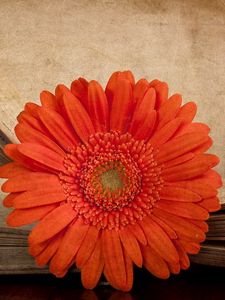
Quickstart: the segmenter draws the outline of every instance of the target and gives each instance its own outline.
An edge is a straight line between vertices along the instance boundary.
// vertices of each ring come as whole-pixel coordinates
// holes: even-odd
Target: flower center
[[[109,191],[112,193],[116,192],[118,193],[123,187],[123,181],[118,171],[118,170],[113,168],[106,171],[101,174],[100,177],[101,182],[104,192]]]
[[[159,198],[159,192],[163,183],[161,176],[161,169],[154,160],[153,152],[153,148],[143,141],[135,141],[130,134],[120,134],[116,132],[98,133],[90,137],[87,144],[78,146],[65,156],[64,164],[67,170],[67,174],[60,174],[60,178],[68,201],[83,219],[85,223],[94,225],[99,228],[117,228],[133,223],[151,213],[153,205]]]
[[[108,150],[89,159],[82,171],[80,178],[80,185],[83,189],[86,201],[101,208],[105,211],[110,211],[114,209],[118,209],[125,206],[134,199],[140,188],[141,174],[136,164],[128,154],[126,155],[117,149],[117,151],[113,151],[112,149],[108,149]]]

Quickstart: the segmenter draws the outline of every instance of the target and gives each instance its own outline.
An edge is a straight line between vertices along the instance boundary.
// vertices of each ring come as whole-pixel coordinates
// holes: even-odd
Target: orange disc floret
[[[198,253],[208,228],[206,221],[210,212],[220,209],[220,203],[217,197],[217,189],[222,185],[220,175],[212,169],[220,161],[216,155],[206,153],[212,144],[207,125],[193,121],[197,108],[195,102],[188,102],[182,106],[182,97],[178,93],[168,97],[168,85],[158,80],[148,82],[145,78],[135,82],[133,74],[129,71],[113,73],[108,82],[105,91],[97,81],[80,78],[72,82],[70,89],[61,84],[57,86],[54,94],[44,90],[40,95],[41,105],[27,103],[19,116],[15,131],[20,143],[5,145],[4,152],[13,161],[0,168],[0,177],[8,179],[2,186],[2,191],[8,193],[3,202],[4,206],[14,208],[7,218],[7,225],[16,227],[37,222],[29,236],[29,251],[39,266],[49,264],[51,272],[59,277],[64,276],[70,267],[75,264],[81,271],[81,277],[84,287],[90,289],[95,287],[102,273],[114,288],[126,291],[130,290],[133,283],[133,264],[147,269],[158,278],[168,278],[170,273],[177,274],[183,269],[187,269],[190,263],[187,255]]]

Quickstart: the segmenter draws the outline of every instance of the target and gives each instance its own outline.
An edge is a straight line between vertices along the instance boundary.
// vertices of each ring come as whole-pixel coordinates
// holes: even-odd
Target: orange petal
[[[187,252],[189,254],[195,254],[199,253],[200,249],[200,245],[197,243],[192,242],[185,240],[179,240],[179,242],[183,248],[185,252]]]
[[[13,204],[14,208],[18,208],[21,209],[34,207],[56,203],[66,200],[66,196],[62,189],[61,185],[60,187],[54,187],[53,190],[45,190],[47,189],[41,190],[37,190],[29,191],[25,192],[18,196],[14,199]]]
[[[28,174],[24,174],[11,178],[5,182],[2,186],[2,191],[5,192],[20,192],[28,190],[36,190],[34,189],[42,190],[46,190],[46,192],[59,185],[59,180],[57,176],[52,174],[37,172],[29,172]],[[47,181],[48,185],[45,185]]]
[[[154,215],[151,215],[151,217],[153,220],[154,221],[165,231],[170,238],[171,239],[175,239],[177,238],[177,234],[176,233],[172,228],[160,219]]]
[[[184,125],[180,128],[179,132],[176,133],[176,136],[182,135],[186,133],[196,132],[200,132],[206,135],[208,135],[210,131],[210,129],[206,124],[197,122],[193,122],[195,123],[188,123]]]
[[[53,239],[57,238],[58,235],[56,235],[56,236],[48,240],[38,244],[30,244],[28,248],[28,250],[29,254],[35,257],[41,253],[51,242]]]
[[[106,264],[104,267],[104,274],[107,280],[113,288],[117,289],[124,292],[128,292],[132,287],[133,281],[133,268],[132,270],[133,265],[132,261],[128,255],[125,255],[124,258],[126,273],[125,283],[117,283],[115,279],[110,272],[108,267]]]
[[[81,272],[81,277],[82,283],[85,288],[90,289],[94,288],[97,284],[100,278],[101,274],[103,270],[104,263],[101,251],[101,241],[102,240],[98,239],[95,248],[90,257],[84,266],[82,267]]]
[[[5,144],[4,150],[3,148],[5,154],[13,160],[20,165],[27,168],[28,170],[39,171],[44,169],[42,168],[36,164],[30,159],[23,155],[18,151],[18,146],[20,145],[14,144],[7,144],[6,146]]]
[[[187,125],[186,132],[192,132],[196,131],[194,132],[198,131],[206,134],[207,136],[210,132],[210,129],[208,125],[203,123],[197,122],[193,122],[195,123],[189,123],[191,124]]]
[[[133,263],[131,259],[125,251],[124,252],[124,258],[126,273],[126,284],[122,287],[122,291],[126,291],[127,292],[131,290],[133,283]]]
[[[116,282],[118,281],[114,278],[112,273],[111,273],[109,268],[108,265],[104,265],[104,267],[103,272],[105,277],[107,281],[108,282],[109,282],[112,287],[119,290],[123,290],[124,284],[123,285],[119,283]]]
[[[174,245],[175,245],[177,250],[179,254],[180,262],[181,269],[188,269],[190,265],[190,262],[188,257],[183,247],[180,243],[179,240],[173,240]]]
[[[159,124],[158,128],[161,128],[167,123],[175,118],[180,108],[182,102],[182,98],[181,95],[177,94],[175,94],[171,96],[159,110],[158,112],[158,116]]]
[[[29,102],[28,101],[25,105],[24,110],[26,112],[32,116],[36,118],[38,118],[38,111],[40,107],[40,106],[35,103]]]
[[[120,290],[124,292],[128,292],[132,287],[133,281],[133,265],[132,261],[123,248],[124,256],[124,260],[126,273],[125,284],[120,283],[116,283],[116,281],[113,277],[108,268],[107,265],[105,265],[104,270],[104,274],[106,278],[114,288]]]
[[[28,209],[18,209],[14,210],[8,215],[7,220],[7,225],[10,226],[14,227],[23,226],[29,224],[31,224],[41,219],[57,207],[56,203],[51,205],[42,206]]]
[[[90,135],[95,133],[94,127],[92,122],[87,112],[84,107],[80,102],[72,93],[68,92],[63,96],[63,100],[66,112],[71,123],[73,127],[77,134],[84,143],[87,141]]]
[[[180,263],[179,262],[177,263],[169,263],[167,262],[168,267],[170,272],[173,274],[179,274],[181,269],[180,268]]]
[[[64,158],[64,157],[53,151],[43,146],[36,144],[28,143],[25,143],[18,145],[18,151],[23,155],[36,162],[42,166],[43,164],[44,168],[46,166],[54,170],[60,171],[64,171],[65,169],[63,164]]]
[[[53,258],[50,264],[50,271],[54,274],[55,274],[68,268],[68,267],[73,260],[75,260],[75,256],[83,241],[89,228],[89,225],[84,224],[82,219],[77,219],[75,223],[70,226],[66,232],[62,242],[57,252]]]
[[[136,224],[128,225],[129,230],[133,233],[137,240],[144,245],[147,245],[147,240],[145,235],[142,229],[138,223],[134,223]]]
[[[104,263],[106,268],[108,268],[108,271],[111,275],[113,281],[111,282],[116,284],[116,286],[124,286],[126,283],[126,272],[124,259],[123,254],[123,252],[120,240],[119,235],[116,231],[112,230],[112,231],[106,229],[102,232],[103,244],[104,245],[103,250]]]
[[[130,82],[127,80],[121,79],[123,80],[118,80],[114,94],[110,115],[110,129],[112,130],[119,131],[122,133],[126,132],[131,117],[131,113],[133,108],[133,101],[132,88]]]
[[[133,136],[135,139],[140,140],[148,140],[152,133],[156,120],[157,115],[155,110],[151,110],[153,111],[147,111],[147,115],[149,115],[144,118],[145,119],[139,120],[136,119],[129,131]]]
[[[167,265],[165,261],[149,246],[142,246],[143,263],[147,270],[153,274],[155,276],[162,279],[167,279],[170,275],[170,273]]]
[[[197,226],[185,219],[172,214],[166,212],[160,209],[154,208],[153,213],[153,215],[157,216],[160,220],[161,219],[167,224],[174,230],[175,230],[178,236],[178,237],[183,238],[190,240],[196,241],[197,242],[201,242],[205,240],[205,235],[203,231]]]
[[[55,89],[55,95],[57,103],[57,110],[59,113],[64,119],[69,126],[70,126],[70,121],[66,112],[66,111],[63,99],[65,94],[71,93],[68,87],[67,87],[63,84],[58,84]]]
[[[183,105],[178,113],[177,117],[181,118],[182,119],[184,123],[191,123],[195,116],[197,111],[197,105],[193,102],[189,102],[184,105]]]
[[[125,227],[119,231],[120,238],[124,247],[127,252],[129,256],[137,266],[141,267],[142,265],[142,257],[140,248],[136,238],[130,231],[130,230]]]
[[[219,189],[222,185],[222,179],[220,175],[214,170],[210,170],[206,172],[202,177],[202,178],[207,180],[210,185],[217,189],[218,187]]]
[[[159,109],[164,103],[168,98],[168,87],[167,83],[163,82],[161,82],[157,83],[154,87],[156,92],[156,109]]]
[[[42,106],[48,108],[49,108],[53,110],[57,110],[57,103],[56,99],[54,95],[48,91],[42,91],[40,94],[40,98]]]
[[[65,152],[54,142],[45,135],[35,129],[34,129],[29,125],[25,123],[18,123],[15,128],[15,132],[17,137],[21,143],[27,143],[25,142],[39,144],[46,147],[59,154],[63,156],[65,155]]]
[[[197,194],[193,192],[188,189],[172,186],[167,186],[165,185],[160,192],[160,198],[163,199],[174,201],[187,202],[197,202],[201,200],[201,197]]]
[[[152,80],[150,83],[149,81],[149,85],[150,87],[154,87],[160,83],[161,83],[161,81],[157,79]]]
[[[31,232],[29,236],[29,243],[40,243],[52,237],[66,227],[75,218],[77,214],[70,204],[68,203],[69,204],[65,204],[61,205],[55,209],[44,218],[43,218],[41,222],[37,224]]]
[[[87,103],[88,93],[88,81],[86,79],[82,78],[78,78],[78,80],[74,80],[71,85],[71,91],[74,96],[78,99],[80,100],[80,101],[86,109],[88,106],[88,101]]]
[[[77,145],[78,141],[75,137],[74,133],[70,130],[69,126],[66,122],[61,115],[54,111],[49,109],[48,109],[43,108],[39,110],[39,115],[41,120],[48,130],[51,135],[57,142],[60,146],[66,150],[70,148],[72,148]]]
[[[143,98],[149,87],[149,84],[147,80],[145,79],[140,79],[135,85],[133,91],[134,103],[135,105],[140,102]]]
[[[173,187],[179,187],[190,190],[195,193],[196,193],[202,197],[203,198],[207,198],[212,197],[217,195],[217,190],[210,185],[206,179],[202,178],[199,178],[197,179],[188,180],[184,181],[179,181],[171,183],[169,184]]]
[[[160,163],[167,161],[168,161],[186,153],[196,148],[202,144],[206,142],[207,138],[208,137],[201,133],[189,133],[184,135],[183,135],[169,141],[165,144],[163,146],[159,147],[159,152],[156,156],[157,161]]]
[[[133,73],[131,71],[127,70],[128,71],[124,71],[119,74],[119,78],[124,78],[130,82],[133,87],[135,83],[135,79]]]
[[[66,274],[71,266],[74,264],[73,261],[66,267],[66,269],[58,271],[60,272],[55,272],[54,275],[58,278],[63,278]]]
[[[13,202],[16,197],[22,193],[11,193],[5,197],[3,201],[3,205],[8,208],[11,207],[13,207]]]
[[[64,113],[63,102],[63,96],[68,93],[70,93],[70,90],[63,84],[58,84],[55,89],[55,94],[58,107],[58,110],[62,113]]]
[[[178,157],[174,159],[163,163],[164,167],[164,168],[168,168],[170,167],[179,165],[192,159],[196,156],[195,155],[193,152],[189,152],[185,154]]]
[[[177,118],[169,122],[164,126],[155,132],[155,133],[148,142],[155,148],[160,146],[164,144],[169,140],[170,140],[179,127],[181,123],[181,120]]]
[[[206,209],[206,210],[210,212],[214,212],[219,210],[221,209],[221,205],[219,199],[216,197],[212,197],[204,199],[203,200],[199,202],[199,205]]]
[[[109,108],[111,108],[112,103],[114,96],[115,89],[117,84],[118,77],[121,72],[117,71],[118,72],[114,72],[109,79],[107,84],[106,87],[105,91],[109,105]]]
[[[156,97],[154,88],[150,88],[146,93],[144,97],[138,103],[135,109],[132,120],[130,125],[129,132],[137,139],[142,139],[147,140],[151,135],[156,119],[156,112],[157,111],[153,110],[155,103],[155,99]]]
[[[159,200],[155,205],[156,207],[161,209],[167,212],[186,218],[191,219],[204,220],[208,219],[209,215],[207,211],[203,208],[197,204],[192,203],[180,202],[173,201]]]
[[[78,268],[82,268],[83,266],[87,261],[91,255],[96,245],[96,243],[98,239],[99,234],[99,230],[94,226],[90,226],[84,239],[77,253],[76,258],[76,264]]]
[[[220,159],[216,156],[211,154],[199,154],[201,155],[196,155],[196,157],[191,160],[184,163],[180,165],[168,168],[163,170],[162,174],[165,181],[181,181],[190,179],[201,175],[218,164]]]
[[[154,110],[156,101],[156,93],[154,88],[149,88],[144,95],[144,97],[138,102],[136,108],[137,112],[137,114],[139,110],[142,114],[144,111],[144,109],[153,110]]]
[[[107,83],[105,92],[108,100],[109,106],[111,108],[112,103],[114,96],[115,91],[117,87],[117,84],[118,80],[124,79],[129,81],[132,84],[130,85],[134,85],[134,77],[131,71],[126,71],[122,72],[116,71],[118,72],[114,72],[109,79],[108,83]]]
[[[11,162],[0,166],[0,178],[11,178],[25,172],[30,173],[30,170],[29,170],[15,162]]]
[[[167,261],[173,262],[177,262],[178,260],[178,255],[175,248],[172,243],[171,240],[165,232],[158,224],[148,217],[145,217],[140,224],[145,232],[148,242],[149,246],[155,250],[161,257]]]
[[[61,233],[51,240],[51,241],[43,251],[39,254],[37,256],[35,260],[36,260],[36,264],[39,266],[43,266],[47,264],[56,252],[57,251],[59,247],[61,242],[62,242],[63,236]]]
[[[208,225],[205,221],[199,220],[192,220],[194,219],[190,220],[190,222],[200,228],[204,233],[208,232]]]
[[[24,122],[24,116],[30,116],[27,112],[23,111],[21,111],[17,116],[17,121],[20,122]]]
[[[93,124],[96,131],[97,132],[105,132],[108,130],[109,126],[109,111],[107,98],[100,84],[96,81],[93,80],[89,83],[88,88],[88,108],[89,114]]]
[[[211,138],[209,136],[206,142],[195,149],[194,148],[193,153],[197,154],[201,154],[202,153],[207,152],[208,148],[209,150],[213,144],[213,142]]]
[[[34,129],[46,135],[47,135],[47,132],[40,120],[32,116],[26,112],[21,112],[18,116],[17,118],[19,123],[24,123],[30,126]]]

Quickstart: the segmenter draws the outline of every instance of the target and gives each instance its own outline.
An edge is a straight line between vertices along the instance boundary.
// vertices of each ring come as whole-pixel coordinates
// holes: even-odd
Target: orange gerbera
[[[136,84],[133,75],[130,71],[113,73],[104,92],[100,84],[95,81],[88,82],[82,78],[74,81],[69,89],[63,85],[58,85],[54,95],[47,91],[40,93],[41,106],[33,103],[27,103],[24,110],[18,117],[18,124],[15,128],[15,132],[21,144],[6,144],[4,151],[13,161],[2,167],[0,171],[1,177],[9,179],[2,185],[2,191],[10,193],[4,200],[4,205],[15,209],[8,216],[7,223],[11,226],[19,226],[39,221],[29,234],[29,250],[40,266],[50,263],[50,271],[61,278],[74,263],[81,271],[81,276],[84,287],[89,288],[95,287],[102,272],[113,287],[126,291],[131,289],[133,280],[133,263],[139,267],[143,265],[157,277],[168,278],[170,273],[176,274],[189,267],[188,254],[198,253],[208,227],[205,221],[209,216],[208,212],[220,209],[217,190],[221,185],[221,177],[212,169],[220,161],[215,155],[203,153],[212,145],[208,125],[200,123],[192,123],[196,110],[196,103],[190,102],[181,107],[182,97],[177,93],[168,98],[168,87],[166,83],[155,80],[151,82],[141,78]]]

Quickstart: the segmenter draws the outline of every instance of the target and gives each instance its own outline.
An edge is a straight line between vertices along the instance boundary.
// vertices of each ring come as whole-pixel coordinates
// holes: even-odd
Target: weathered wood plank
[[[16,229],[0,227],[0,248],[4,246],[14,246],[27,247],[27,239],[29,231],[27,230]]]
[[[27,247],[22,246],[1,246],[0,249],[0,274],[28,274],[45,273],[49,273],[48,268],[47,266],[42,268],[38,268],[35,264],[34,260],[28,253]]]
[[[193,255],[190,257],[192,262],[198,263],[201,264],[216,266],[225,267],[225,242],[218,243],[218,241],[216,245],[216,243],[208,244],[204,244],[202,245],[200,253],[196,255]]]
[[[0,274],[36,274],[49,273],[48,266],[42,267],[38,267],[35,263],[34,259],[28,252],[27,240],[29,232],[29,230],[25,230],[9,228],[0,228]],[[78,271],[74,269],[76,268],[72,268],[72,271]]]

